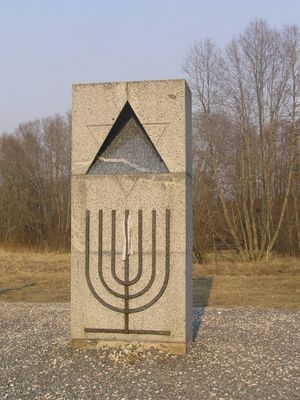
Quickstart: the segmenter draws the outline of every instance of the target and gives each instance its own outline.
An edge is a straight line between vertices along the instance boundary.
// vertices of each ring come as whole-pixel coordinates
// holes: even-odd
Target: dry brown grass
[[[194,264],[193,269],[193,275],[195,279],[194,304],[201,306],[220,306],[225,307],[246,306],[300,309],[300,260],[296,258],[275,258],[267,262],[251,263],[238,263],[230,253],[208,256],[208,262],[204,265]],[[40,253],[26,251],[16,252],[0,250],[0,301],[50,301],[70,301],[70,254]],[[2,291],[3,288],[14,288],[15,290]]]
[[[29,252],[25,250],[17,253],[4,250],[0,250],[0,288],[16,288],[16,290],[10,290],[0,293],[0,299],[3,301],[39,301],[43,302],[58,301],[70,301],[70,254],[40,253]]]
[[[199,280],[198,287],[195,291],[194,301],[201,305],[222,306],[226,307],[245,306],[300,309],[300,262],[299,258],[291,257],[276,257],[268,261],[263,261],[255,263],[239,263],[234,260],[229,260],[224,257],[215,261],[212,256],[207,264],[193,266],[193,277]]]

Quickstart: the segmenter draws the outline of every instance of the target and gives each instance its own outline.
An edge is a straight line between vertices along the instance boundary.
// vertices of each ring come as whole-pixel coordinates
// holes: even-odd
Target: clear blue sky
[[[126,0],[0,0],[0,132],[11,131],[21,122],[67,111],[71,106],[71,84],[78,82],[92,82],[175,78],[182,77],[181,69],[182,59],[194,41],[210,37],[222,46],[234,35],[242,31],[251,19],[264,18],[272,25],[280,26],[291,23],[300,24],[300,0]]]

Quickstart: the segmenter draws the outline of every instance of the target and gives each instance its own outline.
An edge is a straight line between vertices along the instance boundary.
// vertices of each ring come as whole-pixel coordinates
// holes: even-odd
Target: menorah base
[[[126,346],[139,346],[140,350],[156,349],[168,353],[181,356],[186,355],[187,349],[186,343],[166,342],[148,342],[128,341],[124,341],[92,339],[71,339],[69,346],[73,349],[91,349],[98,350],[104,347],[113,348],[118,348]]]
[[[118,329],[111,329],[91,328],[84,328],[84,332],[87,333],[112,333],[131,334],[142,334],[157,335],[161,335],[170,336],[170,331],[164,331],[150,330],[146,330]]]

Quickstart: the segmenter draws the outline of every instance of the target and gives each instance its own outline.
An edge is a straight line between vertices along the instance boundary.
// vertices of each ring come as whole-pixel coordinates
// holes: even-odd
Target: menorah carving
[[[166,208],[165,215],[165,263],[164,280],[157,294],[150,300],[141,306],[135,307],[130,306],[131,300],[143,296],[148,292],[155,282],[157,265],[156,248],[156,227],[157,219],[156,210],[152,210],[152,233],[151,256],[151,274],[148,283],[141,289],[132,294],[132,286],[140,281],[143,275],[143,210],[138,210],[138,266],[136,274],[134,278],[130,279],[129,237],[125,234],[125,243],[126,247],[124,263],[124,278],[120,278],[116,272],[116,210],[111,210],[111,274],[113,279],[124,289],[124,294],[111,288],[104,277],[103,268],[103,210],[99,210],[98,219],[98,249],[97,253],[98,257],[98,278],[105,290],[112,295],[124,301],[124,307],[118,307],[111,304],[97,293],[91,278],[90,267],[90,211],[86,210],[85,250],[85,272],[87,284],[91,292],[100,304],[113,311],[119,313],[124,314],[124,328],[120,329],[98,328],[84,328],[84,332],[97,333],[147,334],[156,335],[170,335],[170,331],[148,330],[144,330],[130,329],[129,324],[130,314],[144,311],[155,304],[161,297],[164,293],[168,284],[170,272],[170,210]],[[125,232],[128,232],[128,224],[129,210],[125,210]]]

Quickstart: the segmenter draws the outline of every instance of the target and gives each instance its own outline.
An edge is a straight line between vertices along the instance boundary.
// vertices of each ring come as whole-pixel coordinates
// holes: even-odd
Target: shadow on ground
[[[204,315],[205,309],[208,306],[210,294],[212,289],[213,281],[213,277],[202,277],[193,280],[193,311],[194,315],[193,334],[193,340],[195,340],[199,332]]]
[[[209,299],[213,284],[213,278],[211,277],[202,277],[193,280],[193,307],[207,307],[209,302]]]

